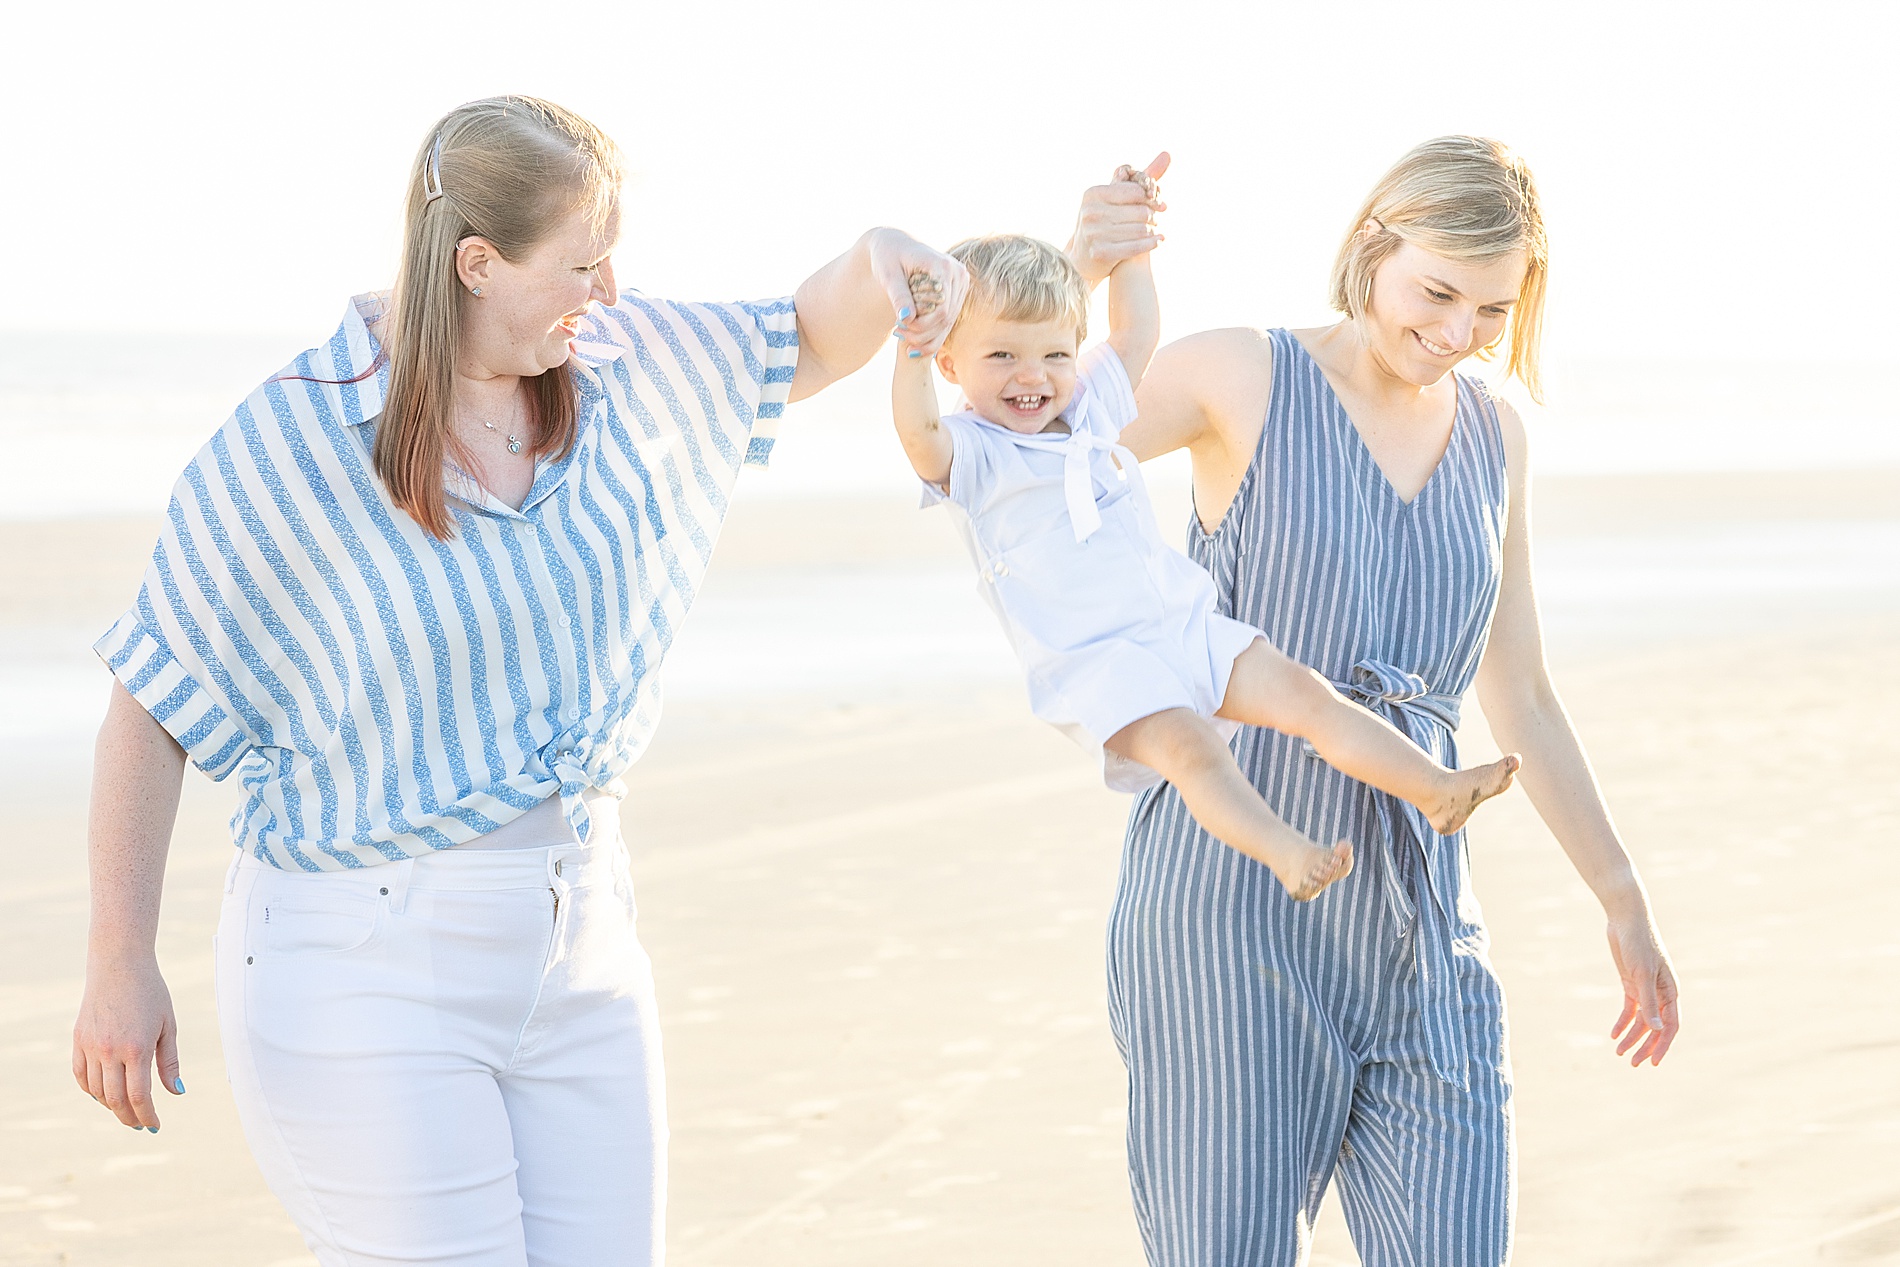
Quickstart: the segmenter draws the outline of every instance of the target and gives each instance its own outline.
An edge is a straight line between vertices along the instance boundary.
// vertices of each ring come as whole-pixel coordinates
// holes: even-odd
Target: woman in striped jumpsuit
[[[1415,148],[1379,184],[1354,222],[1334,269],[1332,301],[1346,319],[1326,329],[1206,331],[1161,350],[1139,394],[1140,417],[1123,439],[1143,459],[1184,446],[1192,453],[1197,519],[1188,549],[1215,577],[1225,613],[1263,629],[1281,648],[1396,724],[1438,760],[1455,767],[1460,698],[1475,681],[1500,744],[1524,755],[1524,788],[1603,906],[1626,1001],[1617,1029],[1633,1062],[1660,1061],[1676,1031],[1675,981],[1644,892],[1546,672],[1530,576],[1523,426],[1511,408],[1453,366],[1508,339],[1509,366],[1535,394],[1546,246],[1536,191],[1524,163],[1494,141],[1450,136]],[[1279,814],[1314,839],[1352,838],[1357,870],[1311,904],[1293,903],[1267,870],[1207,836],[1165,785],[1134,804],[1109,932],[1110,1017],[1130,1074],[1129,1162],[1136,1210],[1150,1262],[1169,1267],[1290,1267],[1302,1258],[1325,1187],[1337,1177],[1349,1226],[1366,1267],[1495,1267],[1509,1259],[1514,1194],[1511,1089],[1503,1006],[1461,836],[1438,837],[1412,808],[1342,776],[1284,735],[1248,728],[1237,742],[1238,761]]]

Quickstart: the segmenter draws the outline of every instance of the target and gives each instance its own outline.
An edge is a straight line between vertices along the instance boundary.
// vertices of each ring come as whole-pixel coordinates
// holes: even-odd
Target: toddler
[[[1026,672],[1033,711],[1100,756],[1109,787],[1130,792],[1166,780],[1209,833],[1269,867],[1295,900],[1308,900],[1352,869],[1350,841],[1323,848],[1280,820],[1238,768],[1226,743],[1243,722],[1301,737],[1337,769],[1418,806],[1440,833],[1455,833],[1479,803],[1509,788],[1520,762],[1514,755],[1475,770],[1447,770],[1381,718],[1340,696],[1322,676],[1282,655],[1259,630],[1218,614],[1214,582],[1204,570],[1160,539],[1137,462],[1116,437],[1136,415],[1133,393],[1159,340],[1158,300],[1146,255],[1120,263],[1111,274],[1108,341],[1078,356],[1086,330],[1087,286],[1069,259],[1052,245],[1017,235],[965,241],[950,252],[971,272],[969,295],[934,364],[964,394],[968,409],[940,418],[929,358],[898,354],[892,406],[900,439],[932,502],[947,501],[979,572],[981,591],[1001,622]],[[912,278],[913,304],[921,313],[941,294],[941,280]]]

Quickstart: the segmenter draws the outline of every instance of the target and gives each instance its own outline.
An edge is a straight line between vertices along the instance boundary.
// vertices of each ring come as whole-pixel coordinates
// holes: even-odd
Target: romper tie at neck
[[[1120,444],[1085,430],[1074,430],[1060,444],[1064,459],[1064,495],[1076,542],[1083,543],[1102,525],[1102,517],[1094,495],[1091,476],[1091,455],[1096,452],[1110,453],[1119,467],[1117,474],[1120,480],[1131,485],[1131,493],[1145,513],[1148,509],[1145,486],[1136,474],[1137,464],[1132,451]]]

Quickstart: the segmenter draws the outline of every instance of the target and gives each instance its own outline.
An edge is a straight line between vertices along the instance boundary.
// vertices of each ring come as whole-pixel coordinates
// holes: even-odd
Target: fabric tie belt
[[[592,830],[592,821],[584,800],[585,793],[599,785],[588,767],[593,744],[583,736],[562,739],[551,752],[544,752],[543,759],[550,773],[559,783],[558,791],[565,819],[582,843],[588,843]]]
[[[1375,792],[1374,799],[1393,865],[1385,869],[1386,903],[1403,920],[1416,914],[1415,956],[1422,1024],[1434,1071],[1441,1080],[1468,1090],[1471,1053],[1463,1022],[1463,1009],[1455,963],[1455,922],[1460,868],[1437,856],[1447,838],[1437,834],[1422,811],[1397,797]],[[1422,677],[1369,657],[1356,662],[1346,680],[1332,683],[1337,691],[1385,718],[1428,754],[1435,752],[1432,729],[1442,728],[1448,741],[1461,720],[1460,698],[1432,690]],[[1408,894],[1400,854],[1407,843],[1415,853],[1416,868],[1409,870],[1419,881]]]

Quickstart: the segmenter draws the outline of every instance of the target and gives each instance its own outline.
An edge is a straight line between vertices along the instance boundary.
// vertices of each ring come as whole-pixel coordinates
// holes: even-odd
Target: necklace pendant
[[[510,454],[517,454],[521,451],[522,445],[522,441],[517,437],[510,435],[507,440],[507,448]]]

